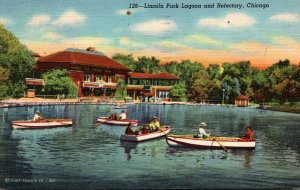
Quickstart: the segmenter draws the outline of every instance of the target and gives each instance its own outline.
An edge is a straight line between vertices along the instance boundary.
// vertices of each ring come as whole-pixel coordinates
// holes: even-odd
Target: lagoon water
[[[11,189],[52,189],[137,188],[161,188],[187,188],[191,189],[216,188],[246,188],[250,189],[273,188],[300,188],[300,114],[275,112],[250,108],[246,108],[211,106],[161,105],[139,104],[141,105],[129,105],[127,109],[127,117],[140,120],[142,124],[149,121],[154,114],[159,117],[162,124],[171,125],[173,134],[195,134],[199,123],[204,121],[208,124],[207,131],[217,136],[238,136],[245,133],[245,125],[251,125],[255,134],[257,145],[256,150],[230,150],[226,153],[221,150],[203,150],[169,147],[163,138],[137,144],[120,142],[119,137],[124,131],[126,127],[101,125],[96,128],[92,128],[98,116],[105,116],[112,112],[118,112],[122,110],[113,110],[107,105],[67,105],[0,108],[0,188]],[[9,122],[14,120],[31,119],[38,108],[46,118],[73,118],[73,127],[37,130],[13,130]]]

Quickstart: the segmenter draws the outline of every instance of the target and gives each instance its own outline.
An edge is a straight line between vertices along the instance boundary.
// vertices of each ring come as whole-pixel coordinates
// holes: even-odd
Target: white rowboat
[[[168,134],[170,132],[171,128],[168,126],[162,126],[161,129],[163,131],[150,132],[150,133],[135,135],[129,135],[125,134],[121,135],[120,139],[124,141],[139,142],[148,140],[164,136]]]
[[[132,123],[133,126],[137,126],[138,122],[138,120],[127,119],[121,120],[111,120],[106,117],[99,117],[97,120],[97,122],[100,122],[101,124],[116,125],[129,125],[127,124]]]
[[[12,121],[12,127],[15,129],[42,129],[49,128],[66,127],[70,126],[73,124],[72,119],[43,119],[41,120],[35,121],[31,120],[17,121]]]
[[[256,143],[254,140],[250,141],[235,137],[219,137],[199,138],[195,138],[191,135],[171,135],[166,137],[167,144],[170,146],[184,147],[197,148],[216,148],[221,150],[222,146],[227,148],[228,149],[234,148],[247,149],[254,149],[256,145]]]

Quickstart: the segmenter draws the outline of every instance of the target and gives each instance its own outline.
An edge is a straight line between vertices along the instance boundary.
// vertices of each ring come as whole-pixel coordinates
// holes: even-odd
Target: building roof
[[[131,78],[148,79],[164,79],[179,80],[180,78],[171,74],[167,73],[152,74],[150,73],[142,73],[130,72],[128,73]]]
[[[97,67],[119,69],[125,70],[129,71],[129,68],[107,57],[103,54],[99,52],[92,52],[84,50],[71,49],[67,49],[67,50],[59,52],[42,57],[37,60],[37,63],[67,63],[85,65],[93,66]]]
[[[241,95],[237,97],[236,100],[248,100],[248,97],[244,95]]]

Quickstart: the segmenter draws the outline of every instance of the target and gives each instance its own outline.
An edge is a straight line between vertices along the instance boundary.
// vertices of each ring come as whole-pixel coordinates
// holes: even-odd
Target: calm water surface
[[[164,138],[141,143],[126,143],[120,142],[119,137],[124,131],[126,127],[101,125],[96,128],[92,128],[98,116],[105,116],[112,112],[118,112],[122,110],[113,110],[104,105],[68,105],[64,106],[51,106],[7,108],[0,108],[0,188],[11,189],[27,189],[56,188],[73,189],[112,188],[216,188],[300,188],[300,115],[245,108],[210,106],[167,105],[129,105],[127,111],[128,118],[137,119],[144,123],[149,121],[155,115],[159,116],[162,124],[171,125],[173,134],[195,134],[200,122],[205,121],[208,125],[206,130],[214,135],[231,136],[238,136],[245,133],[244,125],[252,125],[257,145],[256,150],[229,150],[227,154],[221,150],[199,150],[184,148],[172,148],[167,145]],[[9,122],[15,120],[31,119],[38,108],[46,118],[71,118],[75,121],[73,127],[41,130],[13,130]]]

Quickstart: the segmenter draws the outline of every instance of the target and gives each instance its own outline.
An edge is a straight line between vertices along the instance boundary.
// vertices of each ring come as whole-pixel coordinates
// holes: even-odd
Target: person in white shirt
[[[127,118],[126,114],[124,110],[123,109],[120,115],[119,114],[119,119],[122,120],[126,119]]]
[[[37,121],[43,119],[43,117],[39,114],[41,114],[39,110],[38,109],[35,113],[34,118],[33,116],[33,121]]]
[[[205,129],[203,129],[207,126],[205,122],[201,122],[200,126],[199,124],[200,127],[198,133],[198,135],[197,136],[201,138],[206,138],[210,136],[210,134],[205,132]]]

